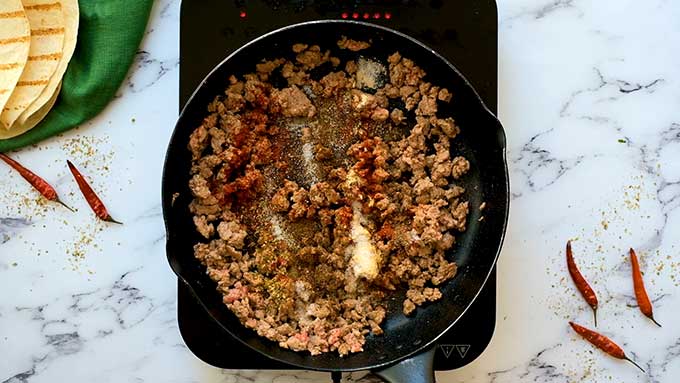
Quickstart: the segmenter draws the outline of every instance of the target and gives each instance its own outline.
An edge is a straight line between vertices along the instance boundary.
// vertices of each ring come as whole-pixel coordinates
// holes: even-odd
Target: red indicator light
[[[359,18],[359,14],[355,12],[352,14],[352,18],[354,19],[358,19]]]
[[[375,19],[379,19],[381,18],[381,14],[377,12],[373,14],[373,18]]]
[[[368,13],[364,13],[363,16],[364,19],[368,19],[370,18],[370,14]]]
[[[391,19],[392,16],[391,13],[387,12],[384,14],[384,18],[387,19]]]
[[[241,19],[242,18],[246,18],[247,16],[247,15],[246,11],[241,11],[239,15]]]
[[[348,14],[347,12],[343,12],[341,15],[341,16],[343,19],[347,19],[349,15]]]

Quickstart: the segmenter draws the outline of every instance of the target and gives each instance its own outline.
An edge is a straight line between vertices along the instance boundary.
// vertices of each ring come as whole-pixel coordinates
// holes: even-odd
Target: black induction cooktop
[[[497,12],[494,0],[431,0],[313,1],[309,0],[287,1],[263,0],[258,1],[200,0],[184,0],[181,5],[180,30],[180,109],[210,70],[238,47],[260,35],[286,25],[317,19],[353,19],[371,22],[392,28],[412,36],[439,52],[457,67],[473,85],[491,111],[497,111]],[[188,288],[181,281],[178,285],[178,319],[180,331],[187,346],[198,358],[211,365],[227,369],[288,369],[293,367],[269,359],[243,345],[222,329],[197,302]],[[434,370],[451,370],[468,364],[481,354],[491,339],[495,327],[496,305],[496,271],[494,270],[480,295],[461,319],[438,341]]]

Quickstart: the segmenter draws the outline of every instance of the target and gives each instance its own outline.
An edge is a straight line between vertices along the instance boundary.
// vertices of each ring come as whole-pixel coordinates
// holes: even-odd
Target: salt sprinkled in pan
[[[281,220],[279,216],[275,215],[271,215],[270,218],[272,233],[277,240],[286,241],[284,242],[291,243],[292,241],[290,235],[287,231],[284,231],[283,227],[284,223]]]
[[[313,148],[312,144],[309,142],[303,144],[302,149],[303,158],[305,163],[305,170],[307,175],[314,183],[318,182],[317,172],[318,174],[318,165],[314,157]]]
[[[367,59],[362,57],[358,59],[357,66],[357,71],[356,75],[357,85],[358,88],[364,88],[377,89],[384,86],[386,70],[382,64],[373,60]]]

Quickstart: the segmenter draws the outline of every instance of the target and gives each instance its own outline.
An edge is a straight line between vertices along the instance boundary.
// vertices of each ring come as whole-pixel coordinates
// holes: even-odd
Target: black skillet
[[[206,77],[190,98],[180,115],[168,147],[162,182],[162,202],[167,234],[167,255],[170,265],[177,275],[190,289],[216,322],[235,338],[268,357],[300,368],[333,372],[344,371],[371,370],[390,382],[426,383],[435,381],[432,366],[434,351],[433,343],[462,316],[481,290],[496,262],[504,236],[508,216],[509,196],[508,172],[505,157],[505,135],[501,124],[486,107],[473,88],[451,63],[425,45],[406,35],[385,27],[361,22],[340,20],[323,20],[291,25],[259,37],[231,54]],[[291,46],[295,43],[317,44],[345,61],[360,55],[385,62],[388,55],[398,50],[404,57],[412,59],[427,72],[426,80],[450,90],[454,94],[451,104],[439,104],[439,117],[452,116],[461,127],[462,133],[453,141],[452,154],[465,156],[471,162],[471,171],[462,181],[471,208],[466,232],[457,238],[457,243],[447,256],[459,265],[459,273],[441,288],[444,297],[439,301],[417,309],[415,315],[406,318],[401,312],[400,298],[397,294],[388,308],[388,315],[383,325],[384,335],[367,337],[363,352],[342,357],[329,353],[317,356],[286,350],[245,328],[223,303],[215,283],[206,275],[204,267],[193,258],[193,245],[201,240],[194,227],[188,205],[192,198],[188,186],[191,158],[187,146],[189,136],[207,114],[206,108],[216,95],[223,94],[231,74],[240,75],[254,71],[255,64],[264,59],[292,56]],[[343,35],[357,40],[372,41],[371,48],[357,53],[339,50],[335,42]],[[486,202],[486,208],[480,212],[479,205]],[[209,40],[205,49],[211,49]]]

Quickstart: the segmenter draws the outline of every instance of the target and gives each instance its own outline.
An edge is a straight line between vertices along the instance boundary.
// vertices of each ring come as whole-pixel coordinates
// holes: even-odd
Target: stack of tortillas
[[[24,133],[37,125],[47,114],[54,104],[61,88],[61,81],[76,46],[79,16],[79,12],[77,0],[0,0],[0,139],[10,138]]]

